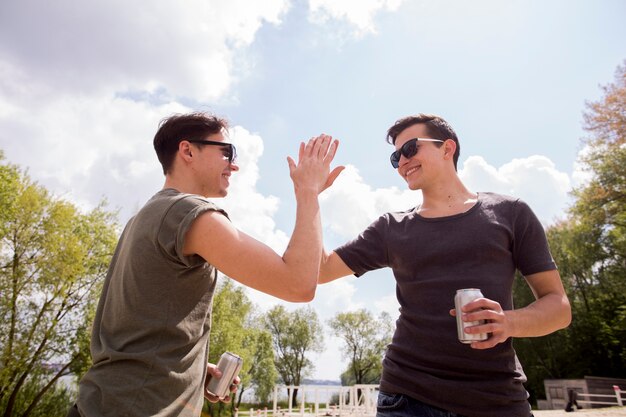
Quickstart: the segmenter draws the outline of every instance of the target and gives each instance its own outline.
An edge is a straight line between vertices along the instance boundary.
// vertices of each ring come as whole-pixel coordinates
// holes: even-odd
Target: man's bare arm
[[[321,284],[330,282],[341,277],[352,275],[355,274],[334,251],[328,253],[324,249],[320,266],[320,273],[318,283]]]
[[[335,154],[338,143],[328,136],[322,135],[301,146],[298,165],[289,157],[290,175],[293,181],[297,205],[295,227],[288,246],[282,257],[266,245],[237,229],[222,215],[216,212],[206,212],[194,221],[186,236],[184,252],[188,254],[198,254],[223,273],[245,285],[286,300],[299,302],[311,300],[315,293],[322,249],[322,237],[318,197],[319,193],[332,184],[343,168],[339,166],[329,173],[329,166]]]

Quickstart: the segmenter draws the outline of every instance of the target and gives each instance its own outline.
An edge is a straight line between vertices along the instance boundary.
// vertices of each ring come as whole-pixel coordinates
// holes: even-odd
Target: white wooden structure
[[[621,390],[619,386],[613,385],[614,394],[587,394],[583,393],[578,395],[578,397],[587,398],[587,400],[579,399],[576,401],[580,404],[584,404],[606,406],[624,406],[624,402],[626,402],[626,391]]]
[[[236,417],[362,417],[374,417],[376,413],[376,408],[378,392],[378,385],[358,385],[350,386],[316,385],[286,386],[282,385],[274,387],[273,404],[273,409],[253,410],[238,413]],[[281,409],[278,405],[278,399],[281,392],[288,393],[287,408]],[[299,406],[295,406],[294,392],[297,388]],[[331,404],[331,399],[337,400],[338,396],[338,404]]]

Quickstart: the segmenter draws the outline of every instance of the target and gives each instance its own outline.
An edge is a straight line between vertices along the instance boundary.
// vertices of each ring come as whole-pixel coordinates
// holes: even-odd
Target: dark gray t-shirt
[[[82,415],[89,417],[112,416],[199,416],[203,405],[203,384],[206,373],[211,306],[216,280],[216,269],[198,256],[183,256],[184,238],[194,220],[204,212],[214,210],[227,214],[209,201],[197,195],[182,194],[172,189],[165,189],[154,195],[127,225],[119,241],[105,280],[93,325],[91,347],[93,365],[79,383],[78,408]]]
[[[424,218],[412,210],[382,215],[358,237],[335,251],[358,277],[368,271],[386,267],[391,267],[397,283],[396,290],[401,309],[395,332],[384,359],[380,390],[390,393],[402,393],[434,406],[471,417],[529,417],[528,393],[521,384],[527,380],[512,347],[511,339],[490,349],[476,350],[458,341],[455,318],[449,315],[457,288],[480,288],[485,297],[498,301],[505,310],[512,309],[512,286],[516,268],[524,275],[555,269],[543,227],[528,206],[520,200],[491,193],[479,193],[477,204],[465,213],[441,218]]]

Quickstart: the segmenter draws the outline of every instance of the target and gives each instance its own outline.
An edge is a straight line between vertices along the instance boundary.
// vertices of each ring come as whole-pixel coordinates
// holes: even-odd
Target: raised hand
[[[291,157],[287,157],[291,177],[296,191],[308,189],[313,190],[319,194],[334,183],[335,180],[345,167],[339,166],[330,171],[330,165],[336,153],[339,142],[338,140],[333,140],[331,136],[323,134],[309,140],[306,144],[300,143],[299,155],[297,164]]]

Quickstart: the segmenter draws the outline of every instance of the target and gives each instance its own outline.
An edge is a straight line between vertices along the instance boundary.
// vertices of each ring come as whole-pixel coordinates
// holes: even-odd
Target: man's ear
[[[457,145],[455,141],[451,139],[446,139],[443,145],[444,149],[444,158],[447,159],[452,159],[454,155],[457,148]]]
[[[183,159],[187,162],[190,162],[193,156],[192,152],[192,148],[190,142],[184,140],[179,143],[178,148],[178,152]]]

